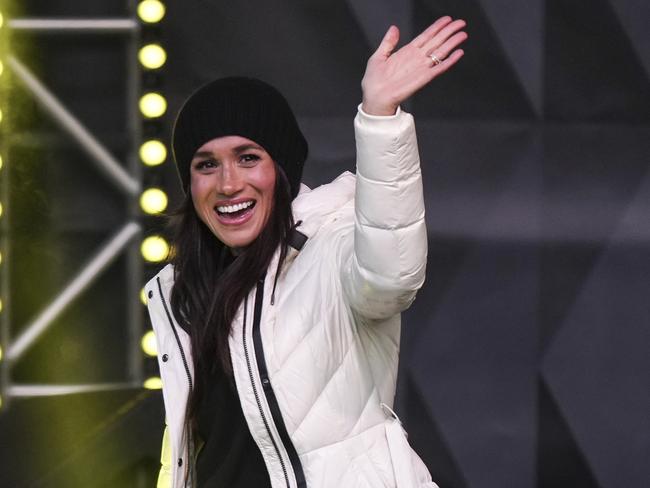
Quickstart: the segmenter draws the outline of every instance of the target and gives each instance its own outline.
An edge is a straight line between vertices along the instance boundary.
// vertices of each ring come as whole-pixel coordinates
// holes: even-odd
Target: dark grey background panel
[[[462,168],[468,189],[459,184],[457,198],[449,200],[442,210],[436,207],[436,197],[431,203],[427,220],[464,223],[475,232],[462,234],[438,227],[430,230],[432,253],[428,265],[428,281],[404,321],[405,353],[402,363],[428,403],[440,430],[470,486],[535,486],[535,429],[538,277],[539,269],[538,233],[539,221],[540,168],[536,158],[539,154],[537,141],[516,130],[521,144],[500,162],[501,177],[476,184],[483,169],[476,157]],[[453,202],[461,208],[466,200],[476,202],[476,219],[469,224],[463,213],[454,211]],[[448,262],[446,253],[435,253],[446,244],[455,248],[460,235],[463,254]],[[428,176],[425,185],[438,186],[454,180],[441,170],[436,184]],[[411,334],[408,325],[417,322],[427,324]],[[480,149],[475,155],[486,154]]]
[[[647,73],[640,62],[639,56],[608,0],[592,0],[587,8],[582,2],[558,0],[546,0],[545,53],[545,80],[546,116],[550,119],[565,121],[579,120],[609,122],[650,123],[650,97]],[[644,13],[633,8],[634,16]]]
[[[534,103],[524,88],[517,71],[521,66],[514,67],[509,60],[509,54],[505,49],[502,41],[478,0],[414,0],[413,19],[413,32],[420,32],[439,16],[448,15],[465,19],[468,23],[469,39],[464,47],[466,54],[462,62],[451,72],[415,96],[411,107],[415,114],[429,117],[483,119],[505,118],[512,119],[532,119],[536,117]],[[532,60],[536,59],[533,53]]]
[[[507,58],[527,94],[536,114],[541,114],[543,97],[542,85],[543,75],[543,40],[544,32],[543,25],[545,0],[530,0],[523,2],[514,2],[507,0],[480,0],[480,4],[484,11],[487,19],[492,26]]]
[[[629,193],[626,207],[618,219],[614,230],[581,286],[563,320],[558,331],[545,352],[543,371],[551,392],[572,427],[577,440],[601,485],[605,487],[634,486],[639,481],[650,484],[646,463],[650,450],[647,434],[650,430],[650,384],[647,373],[650,332],[647,319],[650,315],[650,303],[647,299],[648,279],[650,272],[650,250],[647,245],[648,235],[648,210],[650,203],[650,175],[643,175],[635,192]]]
[[[632,48],[640,60],[646,72],[646,75],[650,75],[650,37],[647,32],[647,19],[650,18],[650,3],[646,2],[640,2],[636,0],[610,0],[611,5],[632,45]]]
[[[190,91],[212,78],[225,75],[256,75],[276,85],[290,100],[311,146],[303,182],[315,187],[354,167],[353,119],[361,96],[360,83],[367,59],[391,22],[399,26],[403,42],[444,13],[467,20],[469,36],[461,63],[403,106],[415,116],[422,162],[429,244],[428,278],[415,303],[403,316],[402,353],[396,407],[410,433],[409,439],[443,488],[647,488],[650,484],[650,310],[648,305],[650,266],[650,68],[649,3],[637,0],[520,0],[335,0],[218,2],[214,0],[168,0],[167,18],[155,33],[169,52],[168,64],[156,79],[171,104],[160,124],[161,134],[168,139],[175,112]],[[26,261],[37,252],[28,241],[41,245],[58,232],[77,229],[80,250],[113,224],[116,209],[100,204],[113,201],[113,195],[87,194],[86,205],[68,206],[85,173],[80,170],[71,178],[45,158],[47,176],[35,176],[26,187],[36,196],[52,201],[47,237],[24,231],[24,269],[32,269]],[[87,87],[105,68],[70,78],[41,56],[43,71],[93,128],[104,131],[120,113],[102,114],[111,103],[89,97]],[[87,14],[91,3],[29,1],[24,7],[34,13]],[[155,180],[170,191],[172,208],[181,201],[174,168],[170,161]],[[90,345],[105,338],[116,317],[107,311],[96,323],[97,333],[74,331]],[[56,53],[71,52],[65,67],[96,62],[62,39],[51,44]],[[68,380],[63,366],[39,373],[34,363],[19,366],[24,378]],[[115,353],[96,359],[110,369],[70,374],[111,376],[121,372]],[[61,355],[70,337],[52,335],[53,355]],[[121,77],[119,68],[98,81],[107,90]],[[32,283],[24,279],[25,304],[38,305],[40,297],[28,294]],[[117,155],[125,142],[102,134]],[[111,40],[93,46],[111,60]],[[96,306],[92,298],[75,309],[75,317]],[[17,452],[32,452],[35,446],[20,449],[22,439],[13,439]],[[97,10],[117,13],[97,0]],[[24,200],[35,217],[43,214]],[[29,316],[29,306],[15,312]]]

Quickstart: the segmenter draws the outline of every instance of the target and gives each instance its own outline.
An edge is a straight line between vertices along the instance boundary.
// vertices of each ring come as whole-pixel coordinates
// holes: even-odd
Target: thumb
[[[387,58],[392,52],[395,48],[399,40],[399,29],[395,25],[391,25],[388,29],[381,42],[378,48],[374,54],[383,58]]]

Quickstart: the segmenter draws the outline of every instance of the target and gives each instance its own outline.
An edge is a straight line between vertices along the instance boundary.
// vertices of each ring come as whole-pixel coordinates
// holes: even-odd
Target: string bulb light
[[[158,188],[149,188],[143,192],[140,198],[140,204],[143,211],[148,214],[157,214],[164,211],[167,207],[168,203],[168,198],[165,192]]]
[[[146,261],[153,262],[160,262],[166,259],[169,253],[170,248],[168,243],[162,236],[148,236],[142,243],[141,248],[142,255]]]
[[[138,59],[143,66],[148,69],[157,69],[161,67],[165,64],[167,57],[166,51],[158,44],[151,43],[144,46],[139,50]]]
[[[137,11],[138,15],[143,22],[148,23],[156,23],[161,21],[165,14],[165,7],[163,3],[158,0],[143,0],[138,6]]]
[[[141,113],[148,118],[154,118],[162,116],[166,112],[167,106],[167,101],[161,94],[154,92],[144,93],[140,100],[139,105]]]
[[[162,389],[162,380],[158,377],[150,377],[144,381],[143,386],[145,389],[154,390]]]
[[[167,150],[164,144],[158,140],[148,140],[141,145],[139,153],[141,159],[145,165],[154,166],[161,164],[167,159]]]
[[[157,356],[157,345],[155,335],[153,331],[149,329],[143,336],[141,340],[141,346],[145,354],[149,356],[153,357]]]

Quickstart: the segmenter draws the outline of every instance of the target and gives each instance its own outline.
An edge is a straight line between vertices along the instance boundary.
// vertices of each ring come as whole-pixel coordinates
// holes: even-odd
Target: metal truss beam
[[[16,384],[8,388],[9,395],[14,398],[26,398],[64,395],[84,393],[88,393],[129,389],[142,388],[141,383],[104,383],[100,384],[79,384],[59,385],[37,384],[22,385]]]
[[[110,181],[122,191],[132,196],[139,194],[140,190],[140,183],[125,171],[120,164],[110,153],[58,99],[29,69],[13,56],[8,56],[8,65],[42,107],[79,145]]]
[[[15,339],[9,337],[9,326],[5,315],[1,335],[6,350],[6,358],[0,364],[0,371],[4,385],[3,400],[6,405],[13,398],[72,394],[142,387],[143,367],[139,341],[142,331],[142,307],[137,297],[142,284],[142,265],[137,238],[143,229],[136,221],[139,214],[138,198],[141,191],[141,166],[137,157],[137,145],[141,132],[137,101],[140,91],[140,78],[137,55],[140,41],[140,25],[135,16],[136,2],[129,2],[130,18],[33,18],[11,19],[6,23],[9,30],[26,34],[69,35],[79,36],[115,34],[127,37],[126,53],[127,71],[125,103],[127,107],[127,118],[124,128],[132,142],[124,162],[118,161],[107,149],[44,83],[40,80],[15,56],[8,56],[6,64],[18,81],[52,119],[81,148],[110,184],[118,189],[128,202],[127,221],[71,280]],[[71,385],[59,384],[12,384],[10,370],[55,321],[65,309],[79,297],[106,269],[124,251],[127,257],[128,274],[126,286],[128,331],[127,344],[128,379],[121,383],[100,383]],[[3,272],[3,282],[7,285],[8,276]]]
[[[101,33],[115,33],[134,32],[139,29],[139,24],[133,19],[123,19],[119,18],[109,19],[81,19],[77,18],[63,19],[37,18],[27,18],[23,19],[13,19],[8,22],[8,26],[13,30],[20,31],[36,32],[59,33],[82,33],[86,32],[94,34]]]
[[[83,292],[90,287],[94,281],[126,247],[141,230],[140,225],[130,221],[96,254],[84,268],[38,316],[33,322],[28,325],[23,333],[9,345],[7,359],[10,365],[20,359],[25,352],[52,324],[61,313]]]

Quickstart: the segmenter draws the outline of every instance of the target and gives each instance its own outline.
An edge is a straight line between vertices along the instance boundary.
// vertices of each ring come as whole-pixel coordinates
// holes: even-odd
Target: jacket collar
[[[308,239],[316,234],[325,222],[337,211],[346,204],[353,202],[355,189],[355,176],[347,170],[330,183],[311,189],[303,184],[298,195],[291,204],[295,222],[301,222],[297,229]]]

